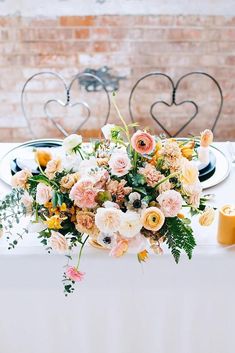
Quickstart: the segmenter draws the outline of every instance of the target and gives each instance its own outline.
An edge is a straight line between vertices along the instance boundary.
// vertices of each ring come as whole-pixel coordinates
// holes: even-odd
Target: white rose
[[[36,202],[41,205],[42,205],[50,201],[52,197],[52,189],[51,187],[46,185],[42,183],[40,183],[37,185],[36,194]]]
[[[65,138],[62,145],[66,153],[71,154],[73,153],[73,149],[82,143],[82,136],[76,134],[72,134]]]
[[[104,125],[101,129],[103,134],[105,138],[106,139],[110,140],[112,136],[112,129],[116,128],[115,127],[115,125],[113,124],[108,124]]]
[[[78,154],[71,154],[73,155],[69,155],[63,156],[62,161],[62,167],[68,171],[78,172],[79,168],[79,166],[82,160],[80,155]]]
[[[135,212],[131,211],[128,211],[122,215],[121,222],[119,229],[119,231],[120,235],[126,238],[131,238],[137,235],[140,231],[142,227],[139,214]]]

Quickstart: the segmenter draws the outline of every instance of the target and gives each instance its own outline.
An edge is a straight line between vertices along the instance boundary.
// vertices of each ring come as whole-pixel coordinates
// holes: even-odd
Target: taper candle
[[[235,244],[235,206],[231,205],[225,205],[220,209],[219,213],[219,217],[218,228],[217,238],[219,243],[225,245],[230,245]]]

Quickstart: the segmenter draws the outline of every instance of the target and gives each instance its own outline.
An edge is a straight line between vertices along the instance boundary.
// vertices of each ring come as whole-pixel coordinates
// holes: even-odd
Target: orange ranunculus
[[[37,149],[35,153],[35,158],[36,162],[38,162],[41,167],[46,167],[47,163],[52,159],[52,156],[50,152],[42,149]]]

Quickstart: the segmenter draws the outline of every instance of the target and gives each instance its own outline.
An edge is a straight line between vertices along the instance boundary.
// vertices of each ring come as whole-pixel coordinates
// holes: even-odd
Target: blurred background
[[[70,95],[71,107],[62,107],[66,100],[64,85],[58,78],[49,74],[35,77],[26,87],[24,100],[25,112],[30,124],[30,130],[21,108],[21,91],[27,79],[40,71],[56,72],[62,75],[68,85],[74,75],[80,72],[100,69],[101,75],[105,74],[108,91],[117,90],[116,100],[123,115],[129,121],[128,99],[133,85],[141,76],[153,71],[169,74],[175,82],[182,76],[192,71],[203,71],[215,77],[222,89],[224,97],[224,106],[215,131],[216,140],[235,140],[235,16],[235,0],[198,0],[193,2],[186,0],[88,0],[84,1],[72,0],[40,0],[36,2],[29,0],[0,0],[0,141],[24,141],[35,137],[62,137],[61,133],[52,122],[59,124],[70,134],[83,122],[82,132],[87,138],[99,136],[99,129],[105,121],[107,109],[107,99],[105,92],[86,89],[86,82],[74,81]],[[190,77],[181,82],[176,98],[178,103],[187,100],[194,100],[198,104],[199,114],[182,134],[191,133],[197,134],[206,127],[211,127],[219,107],[220,99],[218,91],[213,82],[206,78]],[[149,114],[150,105],[161,99],[170,104],[172,89],[167,79],[151,77],[141,82],[133,97],[133,110],[136,119],[144,127],[149,127],[157,133],[162,132],[160,128],[151,118]],[[194,114],[194,106],[188,103],[173,107],[168,107],[162,103],[154,107],[154,114],[167,129],[173,133]],[[87,120],[87,108],[79,103],[84,101],[90,102],[91,110],[91,119]],[[112,106],[109,118],[110,123],[117,122],[117,116]],[[52,100],[45,111],[45,104],[47,100]]]

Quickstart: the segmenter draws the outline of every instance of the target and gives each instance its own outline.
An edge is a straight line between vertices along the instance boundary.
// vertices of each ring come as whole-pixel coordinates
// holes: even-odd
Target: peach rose
[[[156,144],[155,141],[154,137],[148,133],[140,130],[138,130],[138,131],[134,133],[131,139],[131,144],[134,150],[139,153],[144,155],[145,154],[150,154],[154,149]]]
[[[169,191],[165,191],[157,197],[157,201],[158,201],[161,207],[162,212],[164,213],[165,217],[174,217],[178,214],[182,207],[183,200],[180,193],[174,190],[167,190]]]
[[[23,169],[15,174],[12,178],[11,183],[12,181],[12,186],[15,188],[20,187],[18,188],[23,188],[23,189],[27,188],[28,179],[31,177],[32,177],[32,175],[31,171],[27,169]]]
[[[66,238],[61,234],[59,232],[51,231],[50,246],[51,244],[52,249],[58,252],[64,252],[68,251],[68,244]]]
[[[53,159],[48,162],[45,171],[45,173],[49,179],[53,179],[54,178],[56,173],[61,171],[62,169],[62,162],[60,158],[56,158],[58,159]]]
[[[76,214],[76,223],[77,221],[76,228],[77,230],[82,233],[85,233],[95,238],[99,235],[99,230],[95,224],[95,217],[94,213],[86,211],[78,211]]]
[[[213,141],[213,134],[211,130],[207,129],[205,130],[201,133],[201,140],[200,138],[201,146],[204,147],[209,147],[209,146]]]
[[[159,208],[155,207],[149,207],[142,212],[141,216],[141,220],[143,227],[151,231],[157,231],[163,226],[165,219],[165,217],[163,213]]]
[[[111,174],[120,177],[126,175],[132,167],[131,162],[126,152],[120,151],[118,151],[113,153],[109,161],[109,165],[111,169]]]
[[[97,204],[95,200],[95,199],[97,195],[98,191],[94,186],[93,181],[89,179],[81,179],[81,180],[76,183],[75,183],[70,192],[69,196],[71,200],[73,200],[75,205],[81,208],[94,208]]]
[[[50,201],[52,197],[52,189],[51,187],[46,185],[42,183],[40,183],[37,185],[36,192],[36,202],[41,205],[42,205]]]
[[[110,254],[110,256],[119,257],[123,256],[127,251],[128,249],[128,242],[129,241],[121,239],[123,240],[118,240],[115,246],[111,249]]]
[[[72,188],[76,181],[73,175],[74,174],[68,174],[63,177],[62,178],[60,182],[61,188],[64,191],[68,190]]]

